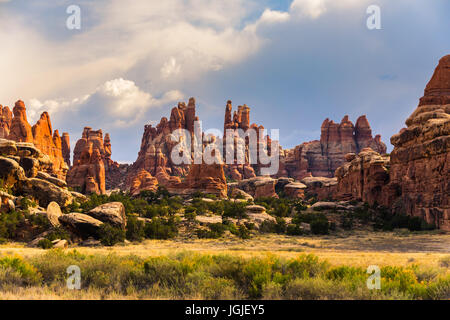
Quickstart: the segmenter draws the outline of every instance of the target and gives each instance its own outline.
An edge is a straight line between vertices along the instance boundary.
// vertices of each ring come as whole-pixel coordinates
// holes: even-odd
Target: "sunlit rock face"
[[[432,222],[442,229],[450,230],[450,54],[441,59],[431,79],[427,85],[418,107],[406,121],[406,128],[401,129],[399,133],[391,137],[391,142],[394,146],[391,156],[390,182],[392,187],[398,189],[403,209],[409,214],[424,217],[428,222]]]

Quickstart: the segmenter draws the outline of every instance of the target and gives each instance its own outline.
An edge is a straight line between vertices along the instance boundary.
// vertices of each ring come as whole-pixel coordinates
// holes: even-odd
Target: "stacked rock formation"
[[[233,112],[232,102],[228,99],[226,106],[224,124],[224,135],[223,139],[224,147],[223,153],[225,162],[227,157],[226,142],[227,131],[232,130],[233,138],[234,154],[230,156],[234,159],[234,164],[227,163],[225,170],[226,175],[233,180],[239,181],[243,179],[249,179],[256,176],[255,172],[259,172],[261,167],[261,163],[252,163],[250,156],[251,153],[250,136],[244,136],[248,129],[253,130],[256,134],[257,143],[253,147],[257,148],[262,141],[259,136],[260,130],[264,130],[264,127],[256,124],[250,124],[250,108],[245,104],[242,106],[238,106],[238,110]],[[238,152],[243,153],[244,163],[238,163]],[[259,157],[258,148],[255,153]],[[270,139],[268,139],[269,148],[270,150]]]
[[[9,189],[13,193],[8,195],[6,192],[0,191],[2,200],[3,199],[16,197],[11,195],[19,195],[28,196],[35,199],[40,206],[46,206],[53,201],[57,203],[61,206],[66,206],[71,203],[75,195],[68,191],[67,186],[65,181],[49,175],[45,172],[49,165],[49,157],[43,153],[31,143],[25,142],[17,142],[10,140],[0,139],[0,179],[2,183],[1,188]]]
[[[65,163],[62,152],[62,141],[60,136],[58,130],[53,131],[51,123],[50,118],[47,112],[43,112],[40,118],[37,122],[32,128],[33,140],[34,145],[50,158],[52,165],[52,167],[49,173],[53,173],[59,178],[64,180],[66,176],[68,169],[68,165]]]
[[[183,101],[171,110],[171,115],[169,121],[165,116],[161,119],[159,124],[155,127],[148,125],[145,126],[140,149],[137,159],[131,166],[129,170],[127,181],[127,186],[142,186],[147,185],[149,190],[153,190],[154,186],[148,181],[154,181],[151,177],[155,177],[160,185],[170,188],[180,183],[181,181],[180,177],[188,175],[189,169],[189,165],[185,164],[178,165],[173,163],[171,157],[172,148],[178,143],[171,140],[171,134],[174,130],[181,129],[188,130],[193,138],[194,132],[194,122],[199,120],[196,116],[195,98],[190,98],[187,106]],[[133,188],[134,193],[140,189]]]
[[[65,162],[62,153],[62,141],[57,130],[53,131],[52,128],[50,118],[47,112],[42,113],[41,117],[33,127],[28,123],[25,104],[22,100],[16,101],[12,114],[8,107],[1,108],[0,129],[0,138],[2,137],[17,142],[33,143],[41,152],[49,158],[46,167],[40,168],[47,173],[64,180],[69,167]]]
[[[12,113],[8,106],[2,107],[4,106],[0,105],[0,138],[2,138],[6,139],[9,135],[11,125],[12,121]]]
[[[83,193],[88,193],[105,194],[106,190],[105,179],[105,171],[104,156],[105,154],[102,130],[94,131],[89,127],[85,127],[81,137],[77,142],[74,149],[73,164],[67,175],[67,182],[69,186],[76,188]]]
[[[365,114],[357,119],[356,126],[345,116],[339,124],[327,118],[322,124],[320,141],[313,141],[304,143],[290,150],[283,150],[280,154],[280,169],[277,176],[288,176],[300,180],[306,177],[310,176],[333,177],[336,169],[340,166],[345,163],[345,155],[348,153],[359,153],[365,148],[369,147],[382,154],[386,153],[386,146],[381,140],[380,135],[376,135],[373,139],[371,128]]]
[[[30,125],[27,120],[26,110],[25,105],[23,101],[19,100],[15,104],[13,111],[14,116],[11,123],[10,132],[7,139],[19,142],[29,142],[33,143],[32,129]]]
[[[418,107],[406,121],[407,128],[402,129],[399,133],[391,137],[391,142],[394,146],[391,156],[390,189],[396,189],[401,194],[400,198],[406,213],[425,218],[429,223],[433,223],[442,229],[450,230],[450,54],[441,59],[431,79],[427,85]],[[387,198],[385,202],[390,202]]]

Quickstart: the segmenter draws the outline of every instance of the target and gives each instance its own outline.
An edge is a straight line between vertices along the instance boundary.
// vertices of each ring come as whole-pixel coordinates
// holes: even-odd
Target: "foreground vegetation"
[[[381,266],[381,290],[369,290],[366,284],[368,277],[365,267],[332,264],[311,254],[299,254],[291,258],[285,258],[269,254],[264,256],[248,258],[226,254],[214,255],[185,252],[160,256],[144,257],[133,255],[121,256],[113,254],[86,254],[75,250],[67,251],[52,249],[43,254],[25,258],[8,255],[0,256],[0,295],[5,298],[46,298],[103,299],[114,298],[157,299],[450,299],[450,256],[442,258],[438,266],[434,268],[413,264],[404,267],[392,265]],[[78,265],[81,270],[81,290],[70,290],[66,288],[67,267],[71,265]]]

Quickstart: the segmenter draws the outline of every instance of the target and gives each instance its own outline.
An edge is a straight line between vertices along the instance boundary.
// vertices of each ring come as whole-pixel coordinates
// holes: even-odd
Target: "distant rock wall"
[[[376,135],[373,139],[371,128],[365,114],[357,119],[356,126],[345,116],[339,124],[327,118],[322,124],[320,141],[317,140],[304,143],[289,150],[282,150],[280,160],[280,169],[277,177],[285,176],[292,177],[299,180],[309,176],[328,177],[333,177],[336,169],[340,166],[345,163],[345,155],[348,153],[359,153],[365,148],[370,147],[375,151],[382,154],[386,153],[386,146],[381,140],[381,135]]]

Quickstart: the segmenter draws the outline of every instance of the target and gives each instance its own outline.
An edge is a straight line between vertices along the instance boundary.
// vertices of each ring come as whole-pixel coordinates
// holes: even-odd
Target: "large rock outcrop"
[[[397,189],[400,194],[401,202],[406,213],[425,218],[428,222],[432,222],[442,229],[450,230],[450,54],[441,59],[431,79],[427,85],[418,107],[405,122],[407,126],[391,138],[391,142],[394,146],[391,156],[390,167],[390,181],[391,189]]]
[[[19,99],[15,104],[13,111],[14,116],[12,120],[9,134],[7,139],[19,142],[29,142],[33,143],[34,139],[33,140],[32,129],[30,125],[27,120],[26,110],[24,102]]]
[[[68,170],[68,165],[63,157],[62,140],[57,130],[53,130],[48,112],[43,112],[37,122],[33,127],[28,123],[24,101],[18,100],[13,109],[14,118],[8,107],[0,108],[0,138],[6,138],[13,141],[28,143],[33,143],[42,153],[48,157],[47,166],[40,169],[60,179],[64,179]]]
[[[288,176],[300,180],[309,176],[333,177],[336,169],[340,166],[345,163],[345,155],[348,153],[358,153],[368,146],[377,152],[382,154],[386,153],[386,146],[381,140],[380,134],[372,138],[372,131],[365,114],[357,119],[356,126],[345,116],[340,123],[336,123],[327,119],[322,123],[320,141],[317,140],[304,143],[289,150],[283,150],[280,154],[280,169],[277,176]]]
[[[158,178],[158,182],[163,184],[169,181],[159,181],[158,174],[164,178],[166,175],[179,177],[188,175],[189,169],[189,165],[184,164],[180,165],[174,164],[171,158],[171,154],[172,150],[177,143],[172,141],[170,135],[174,130],[181,129],[188,130],[193,137],[194,131],[194,122],[197,120],[195,108],[195,98],[190,98],[187,107],[184,102],[178,103],[178,106],[173,108],[169,120],[165,117],[161,118],[159,124],[155,127],[148,125],[145,126],[140,149],[136,160],[129,169],[129,178],[127,184],[129,187],[133,180],[142,169],[148,172],[153,176]]]
[[[383,156],[369,148],[364,149],[358,155],[352,154],[347,155],[348,162],[336,170],[338,185],[335,198],[342,200],[362,200],[371,204],[378,203],[390,208],[396,213],[420,217],[439,228],[450,231],[450,60],[450,54],[441,59],[431,79],[426,88],[417,108],[406,121],[406,128],[401,129],[399,133],[390,138],[394,148],[389,157]]]
[[[89,127],[84,127],[82,136],[77,142],[74,148],[73,159],[73,165],[67,176],[67,181],[70,186],[78,188],[82,193],[91,193],[104,194],[107,189],[111,189],[122,186],[126,176],[127,169],[128,165],[120,165],[111,159],[111,141],[108,132],[104,138],[102,130],[93,130]]]
[[[33,141],[34,145],[39,149],[45,154],[49,156],[52,165],[49,171],[49,173],[56,175],[59,179],[65,179],[68,170],[68,166],[65,161],[63,157],[62,150],[62,141],[60,136],[58,130],[53,131],[51,123],[50,118],[47,112],[43,112],[40,117],[36,124],[32,127]]]
[[[50,175],[45,172],[49,164],[49,158],[31,143],[21,142],[17,142],[10,140],[0,139],[0,152],[2,155],[0,158],[0,179],[2,183],[0,187],[6,190],[10,190],[14,196],[28,196],[34,199],[41,206],[46,206],[53,201],[64,207],[72,203],[73,195],[67,188],[64,181]]]
[[[376,203],[381,204],[383,201],[383,193],[385,186],[389,181],[389,156],[383,156],[369,148],[365,148],[357,155],[350,153],[346,156],[347,163],[340,167],[336,171],[336,176],[338,180],[337,192],[335,198],[342,200],[356,200],[366,202],[372,205]]]

